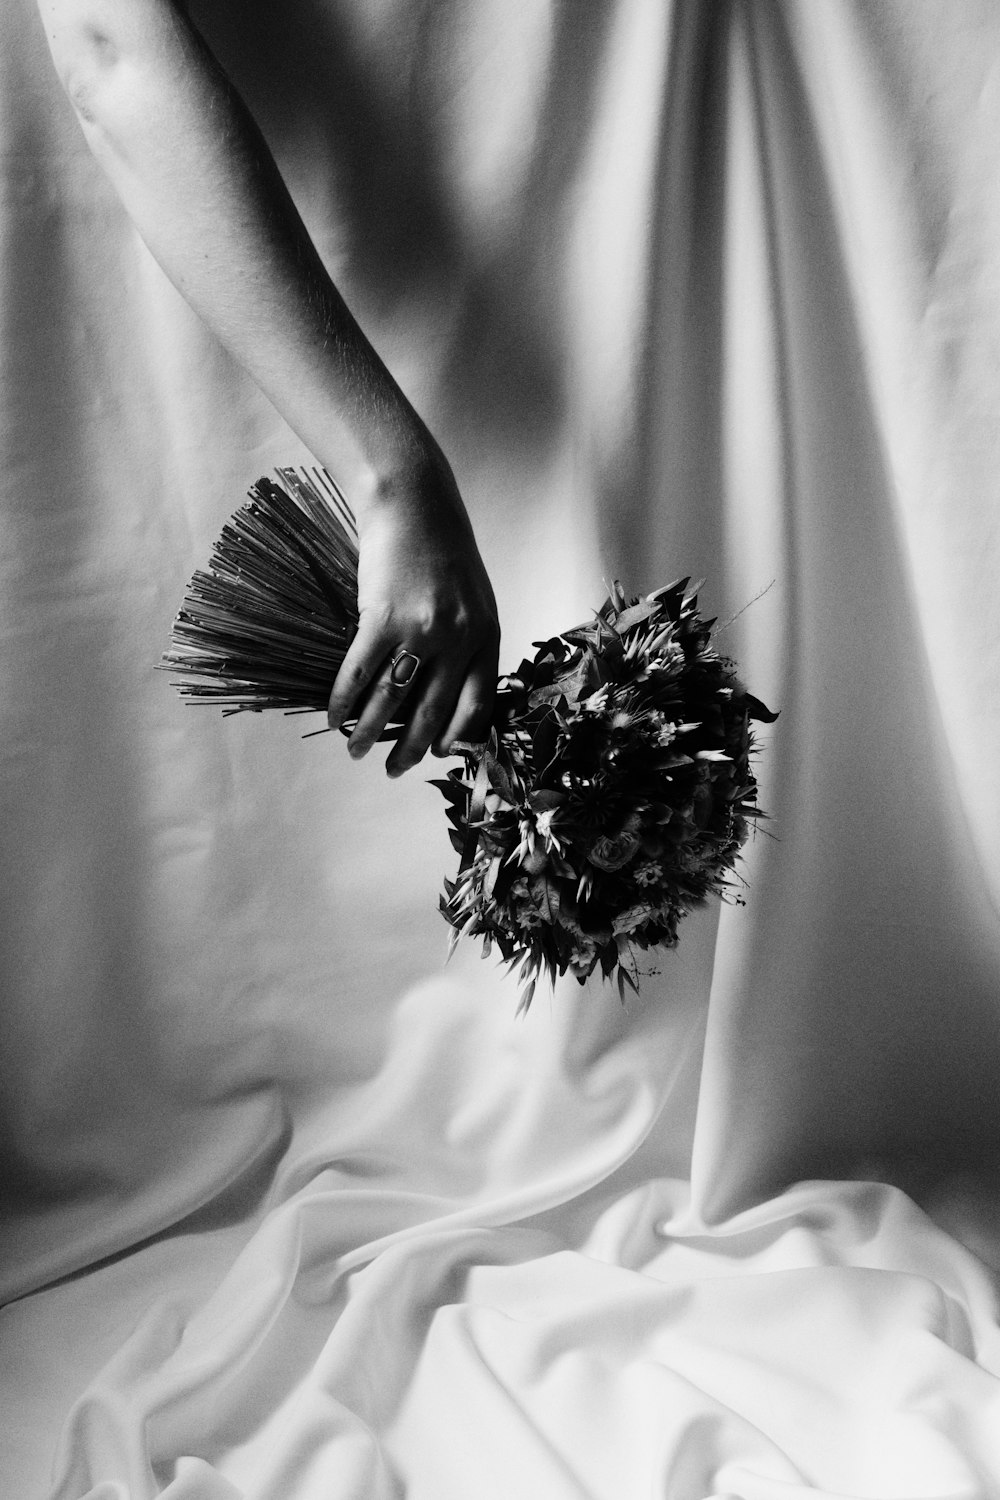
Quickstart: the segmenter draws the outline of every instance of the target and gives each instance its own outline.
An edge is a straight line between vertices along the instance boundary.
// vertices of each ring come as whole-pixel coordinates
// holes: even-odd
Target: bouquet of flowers
[[[462,764],[434,783],[444,795],[460,864],[455,880],[446,880],[440,907],[454,934],[475,935],[520,973],[522,1010],[530,1004],[539,976],[571,973],[582,982],[594,972],[636,990],[638,951],[675,946],[681,917],[713,895],[731,894],[734,865],[754,820],[761,817],[752,769],[753,721],[772,722],[777,716],[744,689],[733,664],[712,647],[712,620],[703,620],[686,578],[641,599],[627,599],[618,583],[593,620],[546,641],[499,684],[493,728],[485,745],[459,744]],[[262,478],[217,541],[208,571],[196,572],[174,626],[172,647],[161,664],[181,675],[181,693],[194,701],[219,703],[226,712],[279,708],[286,712],[322,711],[357,624],[357,542],[351,511],[328,475],[281,469],[280,485]]]

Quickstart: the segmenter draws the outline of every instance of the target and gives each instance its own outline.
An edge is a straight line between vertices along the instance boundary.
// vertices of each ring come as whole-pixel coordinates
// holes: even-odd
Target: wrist
[[[406,433],[394,433],[369,454],[360,478],[360,497],[364,510],[373,513],[388,513],[402,509],[430,517],[436,515],[454,520],[466,514],[448,460],[428,429],[417,417],[414,426]]]

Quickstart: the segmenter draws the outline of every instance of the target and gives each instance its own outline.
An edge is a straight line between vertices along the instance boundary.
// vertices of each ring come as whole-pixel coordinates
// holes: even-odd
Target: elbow
[[[108,91],[121,60],[121,50],[114,35],[105,29],[93,24],[83,22],[64,31],[52,39],[52,51],[57,73],[64,89],[81,120],[89,124],[95,123],[100,113],[100,100]]]
[[[113,141],[149,117],[151,99],[161,98],[183,79],[183,50],[185,0],[41,0],[42,13],[48,23],[48,39],[57,74],[76,112],[91,136],[106,135]]]

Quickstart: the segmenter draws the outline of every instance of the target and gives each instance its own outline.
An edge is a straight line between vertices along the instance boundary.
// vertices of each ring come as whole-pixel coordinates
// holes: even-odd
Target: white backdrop
[[[770,831],[747,850],[748,907],[698,913],[635,1003],[570,983],[515,1021],[516,988],[468,950],[447,967],[436,892],[452,865],[440,800],[417,773],[390,785],[377,763],[350,764],[338,736],[298,741],[299,723],[184,708],[155,666],[187,578],[252,480],[302,449],[151,263],[88,153],[54,77],[32,3],[8,0],[2,68],[0,701],[2,1285],[3,1493],[63,1500],[568,1497],[1000,1494],[1000,1368],[994,1287],[1000,951],[1000,503],[1000,15],[976,0],[286,0],[199,0],[191,9],[255,111],[347,299],[451,455],[497,588],[509,667],[535,639],[586,617],[613,576],[640,591],[690,572],[723,621],[772,583],[723,637],[755,692],[781,711],[759,766]]]

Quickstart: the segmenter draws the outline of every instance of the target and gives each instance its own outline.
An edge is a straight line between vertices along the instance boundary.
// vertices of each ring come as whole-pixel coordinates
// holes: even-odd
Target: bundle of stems
[[[194,573],[172,629],[171,646],[160,665],[178,676],[178,691],[189,701],[216,704],[226,713],[279,709],[287,713],[325,711],[332,685],[358,626],[357,588],[358,544],[354,514],[340,490],[325,470],[278,468],[279,484],[264,476],[250,489],[248,501],[236,512],[215,543],[208,568]]]

